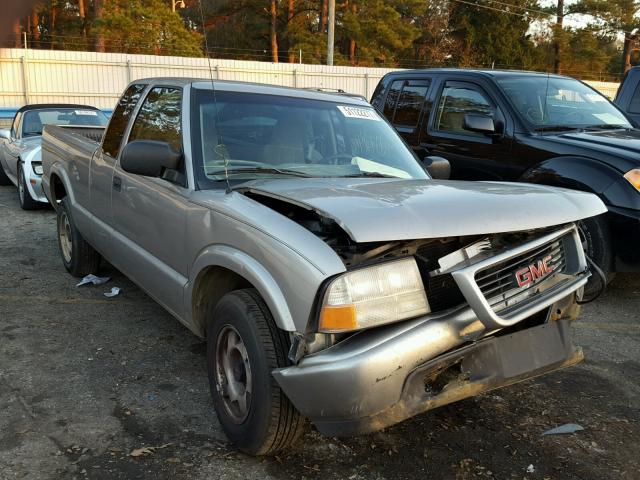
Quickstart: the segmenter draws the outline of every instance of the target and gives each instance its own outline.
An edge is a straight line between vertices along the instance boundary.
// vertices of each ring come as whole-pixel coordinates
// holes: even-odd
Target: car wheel
[[[0,163],[0,186],[7,186],[12,185],[12,183],[10,179],[5,172],[1,162]]]
[[[207,323],[207,359],[209,383],[216,413],[226,435],[241,451],[253,455],[271,455],[291,447],[299,437],[304,427],[304,420],[284,394],[271,374],[272,370],[289,365],[287,357],[290,344],[288,334],[277,327],[266,305],[255,289],[247,289],[230,292],[220,300],[209,316]]]
[[[18,162],[17,169],[18,193],[20,205],[23,210],[33,210],[37,209],[39,205],[31,196],[29,192],[27,187],[22,164]]]
[[[101,258],[100,256],[82,236],[74,224],[69,205],[69,199],[65,196],[57,207],[57,224],[58,242],[63,263],[68,272],[73,276],[80,277],[93,273],[97,273]]]
[[[585,298],[587,299],[595,295],[605,286],[610,283],[614,276],[613,269],[613,255],[611,237],[609,226],[604,217],[600,216],[588,218],[578,222],[578,229],[581,242],[586,255],[602,270],[605,276],[605,280],[604,284],[599,274],[591,267],[592,275],[585,287]]]

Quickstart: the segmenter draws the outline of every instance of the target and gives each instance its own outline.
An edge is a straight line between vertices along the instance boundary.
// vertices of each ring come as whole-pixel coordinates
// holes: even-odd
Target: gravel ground
[[[14,187],[0,187],[0,478],[57,479],[188,479],[388,479],[403,478],[460,479],[483,478],[508,479],[640,479],[640,275],[619,275],[603,297],[585,307],[575,329],[577,340],[584,348],[588,359],[581,365],[432,411],[376,434],[348,439],[325,438],[309,427],[298,449],[276,458],[252,458],[236,452],[221,431],[209,397],[205,366],[205,345],[116,270],[105,264],[100,274],[113,278],[107,285],[75,288],[77,281],[66,273],[59,258],[55,235],[55,214],[48,209],[25,213],[19,208]],[[568,435],[540,436],[547,429],[567,423],[581,424],[585,431]],[[102,295],[115,285],[124,291],[112,300]],[[149,446],[147,455],[132,457],[132,451]]]

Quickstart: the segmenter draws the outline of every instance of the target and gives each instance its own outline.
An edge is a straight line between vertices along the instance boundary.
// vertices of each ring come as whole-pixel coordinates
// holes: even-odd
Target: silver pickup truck
[[[133,82],[123,94],[100,143],[55,126],[45,126],[43,142],[43,189],[57,211],[58,237],[64,267],[76,277],[97,271],[102,256],[125,274],[195,334],[207,339],[207,365],[214,406],[225,433],[241,450],[253,454],[271,454],[295,444],[307,417],[326,435],[352,435],[378,430],[430,409],[580,362],[584,354],[570,340],[570,322],[577,316],[582,288],[590,275],[574,221],[606,212],[603,204],[595,195],[550,187],[489,182],[434,181],[387,122],[364,100],[343,95],[249,84],[195,79],[149,79]]]

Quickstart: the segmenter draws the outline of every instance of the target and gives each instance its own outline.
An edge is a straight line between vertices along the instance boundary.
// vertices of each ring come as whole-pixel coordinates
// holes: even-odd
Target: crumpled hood
[[[286,201],[317,212],[336,221],[355,242],[385,241],[487,234],[541,228],[570,222],[604,213],[606,208],[599,198],[592,194],[570,190],[537,185],[494,182],[334,178],[309,178],[291,179],[253,180],[236,187],[237,191],[264,195]]]
[[[591,132],[586,131],[580,132],[571,132],[555,135],[543,135],[541,138],[547,141],[591,150],[592,154],[587,156],[596,157],[600,160],[609,164],[614,168],[619,169],[621,166],[624,172],[631,169],[640,167],[640,129],[632,129],[630,130],[597,131]],[[619,162],[612,163],[608,161],[607,155],[615,156],[618,159],[626,160],[626,165],[622,166]],[[605,154],[599,156],[598,153]]]

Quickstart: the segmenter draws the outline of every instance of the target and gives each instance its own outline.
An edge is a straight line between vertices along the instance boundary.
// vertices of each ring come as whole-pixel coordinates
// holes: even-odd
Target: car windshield
[[[224,180],[226,174],[230,180],[244,180],[271,177],[293,176],[306,177],[386,177],[410,179],[424,179],[428,177],[411,152],[388,123],[371,107],[336,102],[271,95],[216,91],[215,98],[211,90],[196,89],[195,94],[195,106],[192,113],[193,148],[198,178],[209,183]]]
[[[104,113],[98,110],[80,108],[55,108],[32,110],[25,112],[22,123],[22,137],[38,135],[42,135],[43,126],[47,124],[56,125],[95,126],[106,126],[108,119]]]
[[[621,112],[605,97],[577,80],[566,78],[540,76],[512,77],[499,78],[498,82],[515,107],[524,118],[533,125],[534,129],[540,131],[551,131],[555,129],[570,130],[568,129],[598,128],[607,129],[616,127],[625,128],[631,128],[630,124]]]

